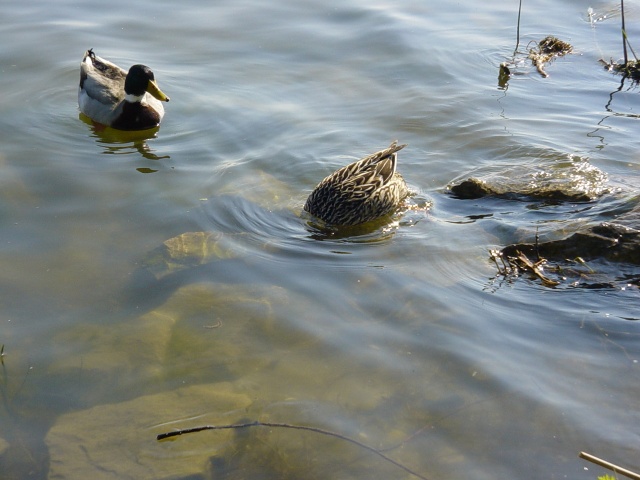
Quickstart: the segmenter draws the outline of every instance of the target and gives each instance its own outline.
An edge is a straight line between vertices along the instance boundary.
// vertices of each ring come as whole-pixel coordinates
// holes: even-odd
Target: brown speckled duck
[[[315,188],[306,201],[303,209],[328,224],[339,226],[356,225],[373,220],[393,212],[408,195],[408,189],[402,176],[396,172],[397,152],[406,146],[394,141],[389,147],[339,169],[321,181]]]
[[[164,109],[161,102],[168,102],[169,98],[158,88],[152,71],[145,65],[133,65],[128,72],[114,64],[96,55],[90,48],[85,54],[81,64],[81,74],[78,95],[78,100],[80,111],[95,122],[121,130],[142,130],[158,127],[164,115]]]

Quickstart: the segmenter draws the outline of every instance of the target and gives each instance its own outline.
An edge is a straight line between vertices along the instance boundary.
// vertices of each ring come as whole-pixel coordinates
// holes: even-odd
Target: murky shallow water
[[[488,249],[533,239],[537,231],[548,240],[590,222],[610,220],[636,198],[639,174],[637,125],[638,91],[603,70],[596,60],[621,57],[615,4],[588,5],[576,1],[528,3],[523,12],[522,45],[551,33],[573,44],[577,53],[551,63],[545,80],[524,62],[505,88],[498,87],[498,65],[514,51],[516,9],[466,2],[437,6],[352,0],[348,2],[219,2],[213,6],[140,4],[133,16],[129,4],[76,5],[35,3],[6,6],[0,37],[2,101],[0,108],[0,344],[4,345],[1,391],[0,466],[4,478],[413,478],[407,473],[354,445],[315,434],[263,428],[239,432],[205,432],[158,443],[154,435],[175,428],[256,420],[315,426],[340,433],[376,448],[427,478],[596,478],[602,471],[576,458],[582,449],[638,470],[638,288],[620,281],[612,289],[548,288],[533,279],[502,280],[488,259]],[[416,193],[412,201],[431,208],[410,212],[372,230],[333,234],[319,231],[299,214],[307,194],[325,174],[396,139],[409,144],[400,154],[400,170]],[[79,118],[76,100],[79,61],[88,47],[123,66],[142,61],[153,68],[160,86],[171,98],[162,127],[152,138],[100,134]],[[459,201],[445,193],[447,183],[475,172],[526,167],[548,158],[582,158],[608,175],[609,193],[592,203],[555,203],[502,199]],[[166,240],[200,241],[211,239],[166,257]],[[593,29],[585,19],[589,6],[611,15]],[[636,12],[631,5],[627,28],[631,40],[639,37]]]

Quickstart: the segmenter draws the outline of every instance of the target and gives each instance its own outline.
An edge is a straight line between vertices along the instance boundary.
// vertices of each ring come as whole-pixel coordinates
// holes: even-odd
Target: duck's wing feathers
[[[352,199],[364,197],[381,188],[391,180],[396,171],[397,156],[396,153],[407,145],[406,144],[398,145],[396,140],[387,148],[366,157],[358,161],[344,167],[338,170],[325,179],[320,183],[330,183],[334,185],[342,185],[341,189],[353,195]]]
[[[80,94],[86,97],[84,102],[90,104],[95,101],[102,105],[102,109],[111,109],[124,99],[124,84],[127,72],[118,66],[94,54],[92,50],[88,50],[85,55],[81,64],[81,75],[79,89]],[[99,108],[98,104],[93,108]]]
[[[406,195],[406,187],[400,175],[396,173],[397,152],[406,146],[393,142],[389,147],[346,166],[338,170],[321,181],[312,192],[305,203],[304,210],[322,219],[328,223],[339,225],[353,225],[374,219],[391,211],[396,206],[398,201]]]

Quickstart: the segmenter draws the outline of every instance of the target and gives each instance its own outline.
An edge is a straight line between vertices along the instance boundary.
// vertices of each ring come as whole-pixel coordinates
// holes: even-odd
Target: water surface
[[[575,0],[526,2],[522,13],[521,49],[551,33],[572,44],[576,53],[552,62],[544,79],[522,57],[507,85],[498,85],[498,65],[513,58],[517,5],[453,2],[447,6],[397,2],[348,0],[323,2],[258,1],[158,3],[78,5],[72,2],[5,4],[0,41],[0,344],[5,345],[1,380],[0,463],[3,478],[416,478],[353,444],[310,433],[258,428],[240,432],[205,432],[158,444],[154,435],[175,428],[256,420],[315,426],[353,438],[381,451],[427,478],[548,478],[593,479],[604,472],[576,457],[582,449],[638,471],[638,272],[627,265],[629,283],[618,279],[611,289],[549,288],[532,278],[498,278],[488,250],[516,242],[555,238],[592,222],[610,220],[638,199],[638,88],[603,70],[598,60],[622,57],[616,3],[589,4]],[[400,170],[415,193],[412,200],[417,209],[366,230],[322,232],[300,209],[316,182],[340,166],[388,145],[394,138],[409,145],[400,154]],[[160,87],[171,97],[162,126],[150,136],[100,132],[80,118],[77,107],[79,63],[86,48],[123,66],[144,62],[153,69]],[[596,201],[580,203],[500,199],[465,201],[452,198],[445,189],[451,181],[490,169],[499,170],[576,157],[606,173],[608,192]],[[199,240],[211,239],[168,265],[161,264],[167,239]],[[631,42],[640,37],[637,10],[631,5],[627,28]],[[587,18],[589,6],[604,18],[592,25]]]

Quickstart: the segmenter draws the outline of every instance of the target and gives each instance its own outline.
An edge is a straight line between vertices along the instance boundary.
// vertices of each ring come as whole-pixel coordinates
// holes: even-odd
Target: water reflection
[[[303,218],[305,220],[305,226],[309,234],[309,238],[318,241],[335,241],[355,243],[376,243],[388,241],[393,237],[399,226],[399,222],[396,215],[392,216],[387,216],[376,221],[354,226],[333,226],[325,224],[303,211]]]
[[[605,122],[612,117],[621,117],[634,119],[640,117],[638,114],[625,112],[616,111],[612,105],[614,102],[614,96],[622,92],[625,86],[625,82],[628,80],[632,83],[623,91],[627,92],[638,86],[638,81],[635,80],[626,75],[622,75],[619,86],[613,91],[609,93],[609,98],[604,107],[606,111],[610,113],[597,122],[598,127],[586,134],[589,137],[598,138],[600,141],[599,149],[609,144],[606,142],[604,132],[600,133],[601,131],[610,129],[610,127],[605,126]]]
[[[607,7],[600,7],[604,9],[600,11],[595,10],[591,7],[589,7],[585,15],[583,15],[584,20],[589,22],[593,28],[595,24],[607,20],[616,18],[620,16],[621,12],[620,4],[611,8]],[[604,8],[609,8],[605,11]]]
[[[157,155],[146,141],[157,138],[159,127],[147,130],[139,131],[124,131],[118,130],[95,123],[83,114],[79,112],[79,119],[91,127],[91,136],[96,139],[96,143],[103,148],[103,154],[124,155],[136,152],[146,159],[156,161],[170,158],[170,155]],[[142,173],[151,173],[158,170],[148,168],[137,168]]]
[[[345,243],[382,243],[391,240],[400,228],[406,228],[414,226],[425,218],[431,207],[431,202],[425,202],[421,205],[408,204],[407,208],[377,220],[354,226],[333,226],[325,224],[306,212],[301,213],[310,239],[318,241],[331,241]]]

